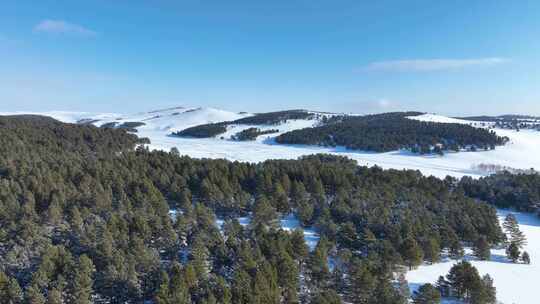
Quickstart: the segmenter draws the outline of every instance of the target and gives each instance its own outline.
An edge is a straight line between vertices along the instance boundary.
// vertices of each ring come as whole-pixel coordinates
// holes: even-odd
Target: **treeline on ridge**
[[[141,147],[134,149],[139,140],[123,130],[64,124],[48,119],[33,117],[0,118],[0,297],[11,303],[140,303],[147,301],[160,304],[169,303],[317,303],[407,303],[406,282],[400,281],[400,288],[394,288],[395,272],[406,267],[415,267],[423,261],[436,262],[445,249],[456,255],[462,254],[462,246],[481,239],[491,247],[504,239],[494,208],[465,196],[462,191],[456,191],[456,180],[422,176],[420,172],[361,167],[348,158],[325,155],[306,156],[298,160],[276,160],[255,164],[183,157],[174,152],[149,151]],[[322,238],[310,252],[299,229],[290,233],[279,229],[279,218],[292,212],[304,226],[314,228]],[[236,219],[240,216],[249,216],[252,222],[244,228]],[[217,217],[225,221],[221,232],[216,224]]]
[[[233,141],[234,140],[241,141],[249,141],[256,140],[257,137],[261,135],[271,134],[280,132],[276,129],[262,130],[258,128],[248,128],[239,132],[232,136]]]
[[[537,172],[525,174],[526,173],[514,174],[504,171],[489,176],[476,179],[469,177],[463,177],[458,185],[466,195],[488,202],[500,208],[513,208],[519,211],[531,212],[540,215],[540,176]]]
[[[276,125],[288,120],[303,119],[311,119],[316,115],[304,110],[289,110],[284,111],[262,113],[232,121],[216,123],[205,124],[192,127],[177,132],[173,132],[172,135],[177,136],[184,137],[207,138],[213,137],[226,132],[228,125],[236,124],[245,125]]]
[[[402,149],[406,149],[416,153],[441,153],[446,150],[458,151],[466,148],[471,150],[484,149],[493,149],[498,145],[502,145],[507,142],[507,138],[498,136],[492,131],[460,124],[425,122],[406,118],[410,116],[416,116],[422,114],[417,112],[398,112],[363,116],[335,116],[325,120],[323,125],[311,128],[290,131],[277,137],[276,142],[286,144],[299,144],[329,146],[343,146],[350,149],[380,152],[385,152]]]

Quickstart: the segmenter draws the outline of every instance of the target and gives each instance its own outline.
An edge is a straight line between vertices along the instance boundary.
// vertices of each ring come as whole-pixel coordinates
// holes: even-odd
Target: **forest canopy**
[[[493,131],[461,124],[426,122],[406,118],[423,114],[418,112],[397,112],[362,116],[334,116],[325,120],[323,125],[311,128],[290,131],[275,138],[278,143],[291,144],[300,144],[330,146],[342,146],[351,149],[380,152],[385,152],[402,149],[406,149],[419,153],[430,153],[435,152],[440,153],[445,150],[459,151],[466,148],[474,150],[479,149],[493,149],[498,145],[502,145],[507,142],[507,138],[497,136]]]
[[[61,123],[52,119],[34,116],[0,117],[0,297],[11,303],[140,303],[146,301],[157,303],[336,303],[406,303],[407,294],[394,286],[396,270],[415,267],[424,261],[436,262],[443,250],[459,253],[463,245],[474,242],[480,238],[491,247],[505,240],[494,208],[456,191],[456,182],[451,179],[442,180],[409,170],[387,170],[358,166],[355,161],[342,157],[326,155],[305,156],[297,160],[274,160],[256,164],[183,157],[177,152],[150,151],[138,145],[141,140],[123,130]],[[321,238],[315,249],[307,247],[301,229],[291,232],[280,229],[279,218],[292,213],[304,227],[312,227]],[[244,227],[237,221],[240,216],[250,216],[251,223]],[[222,226],[215,224],[218,218],[224,222]]]

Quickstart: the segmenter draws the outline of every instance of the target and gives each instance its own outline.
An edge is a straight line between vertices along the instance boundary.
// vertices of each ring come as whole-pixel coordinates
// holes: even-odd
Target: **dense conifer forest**
[[[464,177],[460,182],[460,186],[467,195],[488,202],[501,208],[513,208],[520,211],[532,212],[540,215],[540,174],[536,173],[520,174],[514,174],[507,172],[502,172],[475,180],[469,177]]]
[[[227,131],[227,123],[220,122],[222,123],[215,123],[200,125],[184,129],[180,131],[174,132],[170,135],[184,137],[203,138],[207,138],[214,137]]]
[[[416,171],[383,170],[377,167],[362,167],[347,158],[325,155],[308,156],[297,160],[274,160],[256,164],[182,157],[176,149],[170,152],[149,151],[137,145],[141,141],[124,130],[63,124],[46,117],[0,117],[0,298],[2,303],[168,303],[277,303],[407,303],[406,283],[396,278],[394,274],[422,263],[439,261],[442,249],[459,256],[464,244],[471,244],[481,239],[489,246],[501,243],[505,239],[493,207],[464,195],[454,180],[426,177]],[[279,228],[279,217],[293,213],[305,227],[313,227],[321,237],[313,251],[305,243],[301,229],[289,233]],[[250,216],[250,224],[242,227],[236,219],[240,216]],[[225,220],[221,231],[216,224],[216,217]]]
[[[385,152],[402,149],[406,149],[418,153],[441,153],[446,150],[458,151],[465,148],[472,150],[481,149],[493,149],[498,145],[504,145],[508,139],[498,136],[492,131],[459,124],[425,122],[409,119],[408,116],[416,116],[422,114],[418,112],[399,112],[360,116],[335,116],[325,120],[322,126],[291,131],[281,135],[276,138],[277,143],[292,144],[300,144],[330,146],[343,146],[350,149],[355,149],[368,151]]]
[[[245,141],[256,140],[257,136],[275,133],[279,133],[279,130],[275,129],[266,130],[262,130],[258,128],[249,128],[244,130],[243,130],[232,136],[233,141],[234,140],[241,141]]]

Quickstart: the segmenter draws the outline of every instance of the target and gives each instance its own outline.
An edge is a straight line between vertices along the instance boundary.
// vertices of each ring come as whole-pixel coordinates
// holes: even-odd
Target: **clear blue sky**
[[[132,0],[56,1],[0,0],[0,111],[31,110],[69,110],[103,112],[133,112],[177,105],[217,107],[237,111],[263,111],[294,108],[365,113],[399,110],[418,110],[453,115],[472,114],[525,113],[540,114],[540,1],[378,1],[300,0],[250,1],[160,0],[136,1]]]

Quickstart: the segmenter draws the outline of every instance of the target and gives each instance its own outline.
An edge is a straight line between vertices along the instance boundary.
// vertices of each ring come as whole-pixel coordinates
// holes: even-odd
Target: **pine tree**
[[[454,259],[461,259],[464,255],[464,251],[463,247],[456,234],[452,231],[449,238],[448,243],[449,241],[449,247],[448,245],[450,257]]]
[[[171,269],[169,286],[170,302],[176,304],[189,304],[189,291],[186,283],[187,277],[184,272],[183,272],[179,263],[175,262],[172,266]]]
[[[367,303],[371,300],[374,294],[377,284],[376,280],[371,272],[368,267],[367,264],[359,259],[354,259],[351,264],[349,268],[349,280],[350,288],[349,297],[352,302],[356,304]]]
[[[313,298],[310,303],[313,304],[341,304],[342,302],[340,296],[333,290],[326,290],[316,294]]]
[[[328,266],[327,257],[328,259],[328,254],[326,246],[327,241],[322,237],[315,249],[311,254],[308,261],[308,267],[310,284],[317,290],[325,288],[327,283],[330,276],[330,272]]]
[[[436,286],[437,289],[442,297],[449,297],[450,295],[450,287],[449,283],[445,278],[444,276],[439,276],[439,277],[435,286]]]
[[[63,304],[62,293],[58,288],[54,288],[49,290],[46,304]]]
[[[424,244],[423,249],[424,255],[424,259],[427,261],[431,263],[435,263],[439,261],[440,259],[440,246],[439,242],[436,238],[432,237],[430,237]]]
[[[524,264],[530,264],[530,257],[529,255],[525,250],[522,254],[521,259]]]
[[[482,236],[480,236],[475,242],[473,248],[474,255],[479,259],[482,260],[489,260],[491,255],[490,250],[490,246],[488,242],[487,241],[486,237]]]
[[[93,284],[93,273],[95,272],[95,268],[90,258],[83,254],[79,258],[77,267],[75,271],[72,288],[72,303],[77,304],[91,304],[91,299]]]
[[[509,241],[510,243],[514,243],[518,246],[518,250],[524,247],[527,243],[526,238],[523,232],[519,229],[519,225],[517,220],[515,216],[511,213],[506,216],[504,221],[503,223],[503,227],[505,231],[509,237]]]
[[[216,295],[220,300],[220,304],[232,304],[232,295],[230,290],[225,279],[223,277],[219,276],[218,278],[217,276],[216,287]]]
[[[439,291],[433,285],[429,284],[425,284],[421,286],[420,286],[418,290],[414,292],[413,299],[413,303],[416,304],[437,304],[441,302],[441,295]]]
[[[19,304],[23,302],[23,292],[19,284],[15,278],[8,278],[7,276],[3,279],[8,281],[3,283],[3,288],[0,292],[1,299],[6,299],[4,300],[6,301],[1,303],[12,304]],[[1,270],[0,272],[0,276],[2,274]]]
[[[251,286],[252,282],[252,279],[248,273],[241,269],[235,270],[232,286],[233,303],[238,304],[250,304],[254,303],[254,298]]]
[[[519,260],[520,256],[520,252],[519,248],[517,244],[511,241],[506,250],[507,257],[513,262],[515,263]]]
[[[260,225],[265,228],[272,228],[276,229],[278,226],[278,220],[276,211],[274,207],[270,203],[266,197],[262,196],[255,202],[255,207],[253,213],[253,218],[251,224],[254,228]]]
[[[46,300],[44,295],[38,286],[34,285],[30,285],[26,290],[25,295],[25,302],[29,304],[45,304]]]
[[[169,297],[170,299],[169,292],[169,278],[168,274],[164,271],[162,271],[160,277],[161,275],[161,281],[158,287],[158,289],[154,297],[154,301],[158,304],[170,304]]]
[[[410,270],[417,266],[421,264],[423,256],[421,249],[415,239],[409,236],[404,242],[401,247],[401,254],[403,258]]]
[[[285,251],[281,251],[278,266],[278,281],[280,286],[282,286],[283,300],[284,303],[289,304],[298,303],[299,276],[298,266],[292,258]]]

